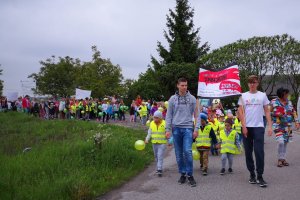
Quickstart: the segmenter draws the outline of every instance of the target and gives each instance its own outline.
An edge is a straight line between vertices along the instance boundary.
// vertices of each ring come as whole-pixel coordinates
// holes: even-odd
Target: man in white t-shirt
[[[265,113],[267,119],[268,129],[268,135],[271,136],[272,134],[272,125],[270,113],[268,106],[270,102],[269,101],[265,93],[258,91],[257,88],[259,84],[258,77],[254,75],[250,75],[248,81],[249,91],[242,94],[238,102],[239,106],[239,113],[241,117],[242,128],[242,132],[244,136],[243,140],[244,144],[246,161],[247,168],[250,172],[250,176],[249,183],[254,184],[258,184],[262,187],[266,187],[267,185],[262,176],[264,171],[264,133],[265,131],[263,117]],[[255,156],[256,163],[256,167],[257,179],[255,173],[255,169],[253,157],[253,149]]]

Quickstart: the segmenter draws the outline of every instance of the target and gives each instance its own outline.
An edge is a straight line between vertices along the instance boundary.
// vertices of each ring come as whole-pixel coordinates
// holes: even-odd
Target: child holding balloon
[[[197,135],[196,139],[196,147],[200,154],[200,166],[202,171],[202,175],[206,176],[207,175],[208,167],[208,157],[211,146],[211,144],[216,145],[216,148],[218,148],[218,142],[216,136],[212,127],[207,121],[208,116],[204,113],[200,113],[199,117],[198,118],[197,123],[195,127],[194,135]]]
[[[156,173],[160,178],[162,176],[163,160],[166,148],[167,140],[165,133],[165,126],[166,124],[161,112],[159,111],[155,111],[153,116],[153,120],[150,124],[150,126],[148,130],[148,133],[145,139],[145,143],[147,144],[151,137],[151,140],[153,147],[154,154],[157,165],[157,169]]]

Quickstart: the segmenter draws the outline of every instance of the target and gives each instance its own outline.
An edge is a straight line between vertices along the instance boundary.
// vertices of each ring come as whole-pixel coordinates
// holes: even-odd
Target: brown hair
[[[232,119],[228,118],[225,120],[225,123],[227,123],[231,125],[233,125],[233,123]]]
[[[182,77],[177,80],[177,84],[181,83],[182,82],[187,82],[187,79],[183,77]]]
[[[248,78],[248,83],[259,82],[258,77],[259,76],[254,75],[250,75]]]

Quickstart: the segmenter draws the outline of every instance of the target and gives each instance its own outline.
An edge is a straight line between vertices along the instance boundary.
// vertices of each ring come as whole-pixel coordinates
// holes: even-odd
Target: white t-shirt
[[[264,127],[263,117],[264,115],[264,106],[269,104],[270,102],[267,97],[265,93],[258,91],[254,94],[249,92],[243,93],[238,102],[239,105],[243,105],[245,112],[246,123],[246,127]]]

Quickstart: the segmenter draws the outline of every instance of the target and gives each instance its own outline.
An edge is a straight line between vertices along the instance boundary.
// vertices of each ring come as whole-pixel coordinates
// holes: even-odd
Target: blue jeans
[[[193,174],[193,162],[192,151],[193,133],[193,129],[191,128],[182,128],[174,127],[172,130],[172,134],[174,139],[174,143],[176,159],[178,167],[179,173],[183,174],[187,174],[188,176],[192,176]]]

